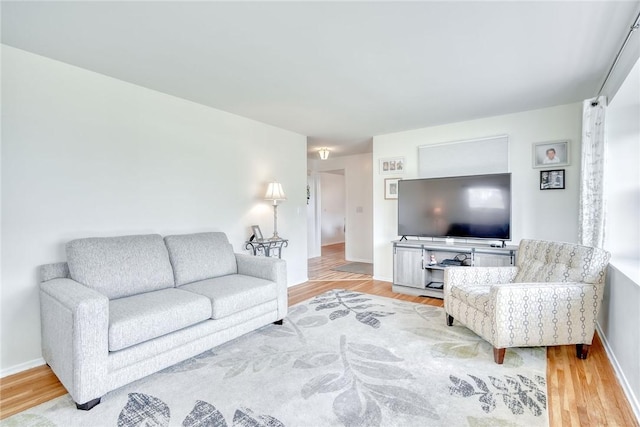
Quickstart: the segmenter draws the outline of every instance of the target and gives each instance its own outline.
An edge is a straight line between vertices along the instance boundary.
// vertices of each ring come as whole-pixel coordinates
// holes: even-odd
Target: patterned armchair
[[[444,304],[448,326],[453,324],[454,318],[493,345],[495,363],[502,364],[506,348],[576,344],[577,358],[586,359],[594,334],[596,320],[602,299],[606,270],[611,254],[601,249],[566,243],[531,240],[521,240],[515,267],[453,267],[445,269],[444,290]]]

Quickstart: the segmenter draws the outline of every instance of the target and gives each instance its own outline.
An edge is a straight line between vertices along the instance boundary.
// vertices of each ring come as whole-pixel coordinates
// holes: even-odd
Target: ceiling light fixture
[[[321,160],[327,160],[330,152],[328,148],[321,148],[318,152]]]

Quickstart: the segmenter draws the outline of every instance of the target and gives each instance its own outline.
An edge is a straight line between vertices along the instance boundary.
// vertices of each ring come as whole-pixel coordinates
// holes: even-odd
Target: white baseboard
[[[640,423],[640,404],[631,387],[608,342],[606,337],[602,331],[599,323],[596,323],[596,329],[601,340],[604,348],[618,378],[625,394],[635,415],[637,422]]]
[[[15,374],[37,367],[47,364],[46,363],[43,358],[39,358],[7,368],[3,369],[0,373],[0,378],[3,378],[7,376]]]
[[[309,281],[308,277],[302,281],[295,283],[289,283],[287,287],[290,288],[299,285],[303,284]]]
[[[343,240],[341,241],[339,241],[327,243],[321,245],[321,247],[329,246],[339,244],[345,244],[345,241]]]
[[[344,260],[351,262],[356,262],[367,263],[372,264],[373,263],[371,259],[349,258]]]
[[[374,276],[373,277],[374,280],[389,282],[393,282],[393,279],[388,277]]]

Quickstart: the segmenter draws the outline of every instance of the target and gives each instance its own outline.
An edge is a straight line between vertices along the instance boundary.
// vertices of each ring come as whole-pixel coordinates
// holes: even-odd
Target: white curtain
[[[602,247],[604,240],[605,212],[604,185],[605,152],[604,131],[604,123],[606,107],[606,97],[601,97],[583,101],[583,116],[581,170],[579,216],[579,240],[581,244],[589,246]]]

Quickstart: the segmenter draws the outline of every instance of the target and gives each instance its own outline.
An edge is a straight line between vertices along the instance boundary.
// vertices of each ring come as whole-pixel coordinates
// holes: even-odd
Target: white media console
[[[461,243],[450,244],[442,242],[419,240],[397,240],[393,242],[393,281],[392,290],[395,292],[419,296],[424,296],[443,299],[443,292],[444,270],[448,265],[443,265],[443,261],[448,260],[461,261],[464,266],[502,266],[515,265],[517,246],[495,247],[487,244]]]

